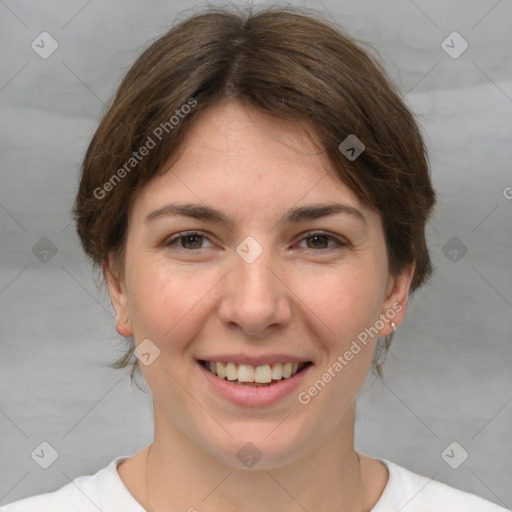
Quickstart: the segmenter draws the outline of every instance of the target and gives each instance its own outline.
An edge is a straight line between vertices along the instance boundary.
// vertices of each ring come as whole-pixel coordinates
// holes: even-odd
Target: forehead
[[[164,165],[164,168],[178,169],[192,162],[214,159],[218,165],[215,171],[232,170],[236,168],[237,174],[250,174],[267,169],[273,171],[281,166],[289,167],[291,163],[296,173],[306,170],[311,174],[315,169],[323,174],[330,168],[322,153],[319,141],[314,145],[308,133],[316,138],[314,128],[306,123],[279,118],[240,103],[232,101],[211,106],[200,113],[188,130],[178,150],[172,159]]]
[[[282,119],[233,102],[208,107],[203,111],[189,128],[178,150],[163,167],[163,172],[151,180],[138,195],[137,202],[139,213],[146,214],[149,208],[154,208],[176,199],[196,203],[200,202],[232,210],[234,214],[275,210],[276,206],[291,206],[299,202],[340,201],[364,210],[364,206],[356,195],[340,181],[330,163],[322,151],[313,127],[306,123]]]
[[[216,145],[221,151],[232,151],[236,149],[243,151],[243,147],[238,147],[238,142],[249,134],[268,144],[273,142],[277,146],[281,143],[289,144],[294,150],[305,154],[318,151],[312,145],[310,140],[305,135],[306,128],[314,132],[313,127],[304,121],[296,121],[287,119],[258,110],[248,105],[235,101],[230,101],[210,106],[201,112],[195,120],[186,138],[187,143],[192,144],[194,138],[208,139]],[[301,145],[296,145],[299,140]]]

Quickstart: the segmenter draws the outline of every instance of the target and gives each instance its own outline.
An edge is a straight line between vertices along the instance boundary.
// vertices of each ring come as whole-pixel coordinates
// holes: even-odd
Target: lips
[[[269,382],[262,383],[258,382],[240,382],[238,378],[248,378],[247,374],[244,376],[246,362],[235,363],[230,356],[226,361],[213,361],[209,359],[196,359],[196,367],[199,372],[198,389],[198,393],[205,395],[205,402],[211,400],[210,396],[222,397],[235,405],[252,408],[257,407],[268,407],[283,400],[293,400],[294,394],[307,378],[314,364],[310,361],[289,361],[282,363],[287,360],[279,357],[280,361],[266,364],[259,358],[258,362],[264,364],[251,365],[253,371],[264,372],[269,370],[257,370],[257,366],[270,366],[271,371],[275,369],[277,376],[277,365],[281,365],[283,369],[297,364],[297,371],[293,376],[290,372],[290,377],[282,377],[278,380],[273,379]],[[227,367],[231,362],[236,370],[236,380],[228,380],[225,375],[222,379],[211,371],[211,363],[215,363],[215,369],[219,368],[216,364],[220,363]],[[238,360],[247,361],[247,357],[241,355]],[[301,362],[301,369],[298,368]]]

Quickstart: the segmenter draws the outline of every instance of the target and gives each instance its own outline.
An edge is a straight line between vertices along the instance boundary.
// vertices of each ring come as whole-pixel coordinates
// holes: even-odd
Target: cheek
[[[377,320],[381,306],[383,281],[379,268],[368,263],[364,265],[349,265],[336,268],[326,268],[316,272],[304,272],[294,280],[293,290],[302,300],[310,312],[327,327],[331,334],[330,338],[335,338],[338,344],[343,345],[355,337],[363,330]]]
[[[220,277],[217,272],[201,272],[200,279],[197,270],[192,266],[178,268],[160,260],[145,257],[144,262],[135,262],[127,271],[129,278],[129,308],[132,315],[136,342],[148,338],[155,342],[161,350],[176,349],[180,347],[180,340],[184,341],[193,337],[195,331],[200,329],[201,324],[197,318],[205,313],[205,305],[211,298],[214,286]],[[176,340],[171,345],[168,340]]]

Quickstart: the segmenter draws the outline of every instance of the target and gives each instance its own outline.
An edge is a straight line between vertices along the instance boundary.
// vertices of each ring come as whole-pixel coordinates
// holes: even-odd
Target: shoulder
[[[89,512],[98,500],[96,487],[94,480],[96,475],[92,476],[83,476],[76,478],[68,484],[55,491],[36,495],[13,502],[0,508],[0,512],[46,512],[64,510],[71,512]],[[84,500],[90,500],[90,506],[88,507]]]
[[[415,473],[399,465],[384,459],[379,459],[387,466],[389,473],[388,482],[379,500],[370,512],[388,512],[392,510],[399,510],[405,512],[510,512],[504,508],[473,494],[468,493],[432,479]]]
[[[37,495],[22,499],[0,507],[0,512],[99,512],[114,512],[120,508],[125,512],[144,512],[143,508],[135,501],[121,481],[116,469],[119,462],[127,457],[123,456],[115,459],[106,467],[91,475],[78,477],[68,484],[55,491]]]

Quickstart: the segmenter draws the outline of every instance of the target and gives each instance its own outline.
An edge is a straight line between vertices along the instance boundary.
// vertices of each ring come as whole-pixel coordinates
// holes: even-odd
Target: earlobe
[[[128,318],[126,318],[122,323],[118,318],[116,321],[116,329],[119,334],[124,337],[129,337],[133,335],[133,330],[131,329],[130,322]]]
[[[404,318],[408,301],[410,287],[414,273],[415,267],[414,261],[406,267],[400,275],[395,277],[392,281],[392,286],[385,300],[381,314],[381,318],[386,320],[384,327],[379,332],[379,336],[386,336],[394,332],[402,322]]]
[[[119,334],[125,337],[129,337],[133,335],[133,330],[128,313],[127,300],[124,283],[118,273],[114,272],[114,268],[112,259],[109,255],[109,261],[103,265],[103,273],[107,283],[111,302],[116,314],[116,329]]]

